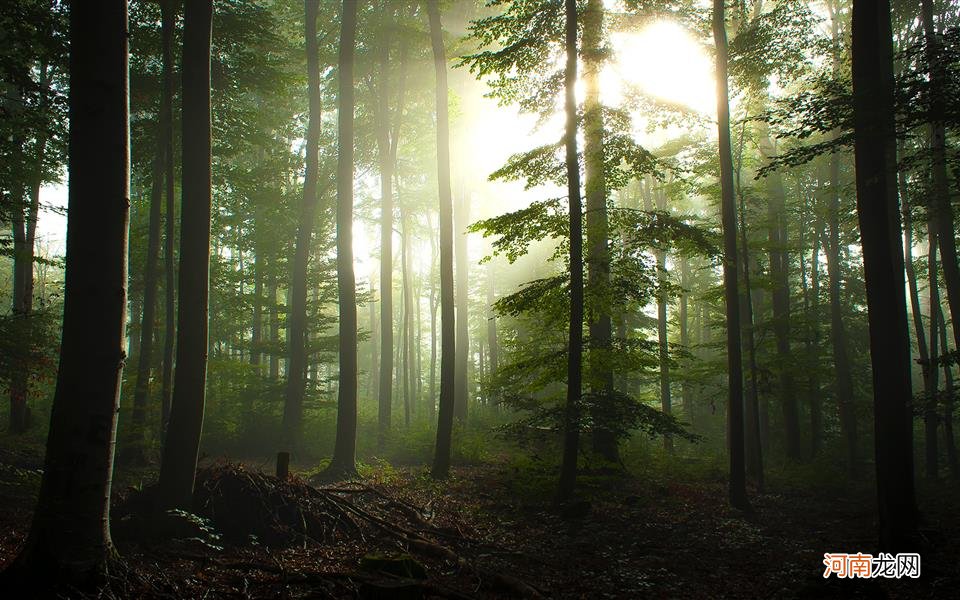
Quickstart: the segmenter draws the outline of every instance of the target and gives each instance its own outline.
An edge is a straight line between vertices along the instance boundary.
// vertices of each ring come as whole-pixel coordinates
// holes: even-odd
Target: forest
[[[960,598],[960,463],[953,426],[960,387],[960,270],[955,213],[960,205],[960,1],[934,0],[14,0],[0,3],[0,387],[9,409],[0,411],[0,596],[7,598],[772,598]]]

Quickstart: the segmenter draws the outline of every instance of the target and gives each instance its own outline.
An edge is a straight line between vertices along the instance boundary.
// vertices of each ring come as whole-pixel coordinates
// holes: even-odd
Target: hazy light
[[[710,58],[704,50],[703,46],[679,25],[669,21],[657,21],[637,33],[615,33],[611,34],[612,59],[602,75],[601,84],[605,102],[609,104],[617,104],[623,97],[625,84],[636,86],[646,92],[663,100],[684,105],[706,114],[714,114],[716,109],[714,73]]]

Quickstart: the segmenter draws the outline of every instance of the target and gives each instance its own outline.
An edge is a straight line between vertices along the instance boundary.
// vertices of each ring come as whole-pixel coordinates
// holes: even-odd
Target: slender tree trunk
[[[846,450],[847,470],[852,477],[856,476],[858,463],[857,432],[857,424],[853,402],[853,386],[849,356],[847,336],[842,314],[843,308],[841,297],[841,280],[840,207],[839,157],[835,153],[830,155],[830,174],[829,203],[827,213],[829,234],[826,246],[827,252],[828,292],[830,306],[831,340],[835,375],[834,390],[839,416],[841,434],[844,439]],[[839,17],[834,10],[831,17],[833,39],[836,44],[840,42]],[[834,55],[833,68],[836,73],[839,69],[839,55]]]
[[[430,340],[431,344],[430,355],[429,393],[428,406],[428,418],[433,422],[436,410],[436,379],[437,345],[437,310],[438,310],[436,277],[437,263],[436,237],[433,232],[432,225],[429,225],[430,229],[431,258],[429,307],[430,313]],[[429,212],[428,214],[428,225],[429,223]]]
[[[820,273],[819,256],[823,227],[821,219],[815,216],[814,235],[811,251],[811,271],[809,297],[806,287],[806,273],[802,275],[804,283],[804,307],[807,323],[806,350],[808,369],[808,390],[810,406],[811,444],[811,457],[815,457],[820,453],[822,446],[823,424],[819,369],[820,363]]]
[[[447,70],[445,50],[443,43],[438,0],[426,0],[436,79],[437,145],[439,193],[439,222],[441,345],[440,390],[437,438],[432,474],[434,478],[445,478],[449,473],[454,412],[455,356],[456,351],[453,262],[453,207],[450,177],[450,161]]]
[[[165,311],[164,342],[161,401],[161,438],[165,439],[173,390],[174,355],[176,330],[176,312],[175,289],[176,271],[174,251],[175,243],[175,222],[176,214],[174,153],[173,100],[174,81],[173,70],[173,51],[175,23],[179,0],[165,0],[161,3],[162,55],[163,83],[162,82],[161,113],[166,113],[166,128],[162,133],[162,143],[164,147],[165,213],[164,257],[165,279],[164,292]]]
[[[661,290],[657,297],[659,362],[661,409],[667,415],[672,414],[671,382],[668,341],[667,305],[668,299],[666,293],[663,289],[667,281],[666,262],[666,252],[660,248],[655,254]],[[666,192],[661,188],[656,194],[658,211],[666,211]],[[671,435],[664,435],[664,447],[667,452],[672,453],[674,447]]]
[[[28,538],[1,581],[6,589],[28,589],[41,596],[43,587],[61,583],[84,586],[104,577],[115,554],[109,531],[109,509],[117,415],[124,354],[129,208],[129,142],[127,2],[114,0],[109,2],[76,2],[70,9],[69,188],[63,326],[59,368],[39,494]]]
[[[371,276],[370,287],[370,294],[371,300],[368,304],[369,311],[370,333],[370,376],[368,392],[373,399],[378,400],[379,386],[379,356],[378,339],[380,338],[379,325],[377,319],[377,311],[374,300],[375,294],[374,278]]]
[[[867,298],[874,393],[875,445],[879,515],[878,523],[881,549],[890,552],[912,548],[917,516],[914,494],[912,454],[912,422],[909,406],[912,396],[909,341],[904,292],[904,268],[896,187],[893,55],[889,0],[853,0],[852,50],[857,197]]]
[[[311,243],[318,201],[319,142],[321,123],[319,48],[316,23],[319,7],[319,0],[305,0],[305,29],[309,110],[306,146],[306,162],[303,198],[301,206],[293,261],[290,277],[290,304],[287,319],[289,348],[286,372],[286,385],[282,427],[283,435],[282,446],[288,450],[299,449],[302,434],[303,406],[307,374],[307,277]]]
[[[489,355],[488,366],[489,378],[492,380],[497,374],[499,358],[499,351],[497,327],[496,314],[494,310],[494,305],[496,301],[496,297],[495,280],[492,261],[488,266],[487,281],[487,304],[488,308],[487,317],[487,343]]]
[[[923,323],[916,272],[913,262],[913,223],[907,184],[905,172],[901,168],[898,172],[898,182],[899,194],[903,219],[903,237],[904,259],[910,304],[910,308],[918,350],[919,359],[925,383],[928,378],[928,371],[931,365],[929,355],[925,329]]]
[[[455,388],[454,392],[455,418],[460,423],[466,422],[468,409],[469,392],[468,383],[468,364],[470,359],[469,320],[468,314],[469,308],[469,266],[467,236],[466,230],[469,225],[470,215],[470,203],[466,193],[462,190],[455,204],[455,228],[456,292],[455,296],[456,308],[456,345],[458,349],[455,370]]]
[[[786,454],[788,459],[798,462],[802,457],[800,434],[800,419],[792,370],[793,366],[790,344],[790,307],[789,262],[786,250],[787,245],[785,192],[781,174],[773,171],[767,178],[769,187],[768,212],[769,227],[768,232],[768,254],[772,287],[773,328],[776,341],[779,382],[779,391],[785,431]],[[763,146],[767,155],[772,156],[776,154],[774,141],[766,135]]]
[[[338,131],[337,206],[337,266],[339,321],[339,380],[336,440],[329,470],[331,474],[349,476],[356,475],[356,445],[358,412],[357,315],[355,281],[352,241],[354,162],[354,59],[358,3],[352,0],[344,0],[342,4],[341,31],[338,64]]]
[[[150,390],[150,378],[153,359],[153,348],[158,296],[159,276],[158,266],[161,240],[161,227],[166,148],[162,142],[157,144],[153,163],[148,232],[148,240],[144,271],[143,311],[141,320],[139,350],[133,403],[132,420],[126,443],[127,459],[140,464],[145,463],[146,421],[147,406]],[[161,109],[158,121],[158,140],[161,140],[167,128],[165,120],[171,116]]]
[[[176,368],[168,434],[164,448],[159,480],[161,503],[166,508],[190,509],[204,412],[207,361],[211,202],[211,146],[210,59],[212,15],[212,0],[198,0],[185,3],[184,13],[182,138],[183,142],[181,234],[179,281],[180,299],[178,313]]]
[[[411,390],[410,351],[412,300],[411,296],[410,239],[409,218],[406,209],[401,208],[401,234],[402,238],[401,257],[402,297],[403,306],[402,329],[402,385],[404,412],[404,425],[409,429],[411,410]]]
[[[717,101],[721,190],[721,212],[724,243],[723,264],[724,293],[726,308],[727,332],[728,392],[727,416],[730,445],[730,472],[729,493],[731,505],[735,508],[749,510],[745,481],[743,397],[743,378],[741,353],[739,301],[736,266],[737,262],[737,230],[730,128],[728,89],[727,41],[723,0],[713,0],[713,32],[716,49]]]
[[[680,332],[680,344],[685,352],[690,352],[689,301],[689,292],[691,285],[689,266],[689,260],[684,256],[680,256],[680,262],[681,292],[678,317]],[[684,415],[688,424],[692,427],[694,422],[693,387],[685,376],[681,381],[681,398]]]
[[[931,119],[930,128],[932,163],[932,194],[933,218],[938,234],[939,247],[942,255],[942,263],[955,345],[960,349],[960,265],[957,254],[953,208],[950,200],[946,154],[945,124],[944,119],[947,101],[942,94],[947,88],[944,62],[941,57],[943,44],[940,33],[936,30],[934,22],[933,0],[921,0],[921,13],[926,41],[926,51],[930,72],[931,89],[935,91],[930,102]]]
[[[280,341],[280,325],[279,308],[277,300],[278,292],[278,278],[275,270],[277,266],[273,265],[274,272],[270,276],[269,296],[270,302],[270,342],[271,350],[269,358],[269,374],[270,380],[276,382],[280,376],[280,370],[279,365],[280,361],[278,348]]]
[[[960,479],[960,462],[958,458],[953,429],[954,385],[951,362],[944,362],[945,385],[944,416],[944,437],[948,463],[953,479]],[[941,344],[945,355],[949,352],[947,331],[942,308],[938,307],[937,311]]]
[[[263,253],[262,248],[256,251],[254,263],[254,272],[253,313],[249,362],[253,367],[259,367],[261,360],[261,355],[263,315],[263,262],[262,255]]]
[[[580,412],[582,381],[582,359],[584,304],[583,281],[584,277],[583,252],[583,220],[580,190],[580,176],[577,145],[577,107],[575,93],[577,77],[577,0],[565,0],[565,48],[566,52],[565,75],[565,133],[564,137],[569,217],[570,253],[569,257],[570,293],[568,340],[567,386],[563,418],[563,443],[562,462],[558,490],[558,501],[565,502],[571,499],[575,489],[579,448]]]
[[[929,363],[926,367],[924,411],[923,409],[925,440],[925,472],[927,479],[936,479],[939,475],[937,433],[939,416],[937,410],[939,381],[938,383],[939,369],[937,365],[939,357],[938,338],[938,314],[940,307],[940,298],[938,277],[936,220],[932,215],[928,221],[928,276],[930,328],[930,346]]]
[[[602,46],[604,11],[602,0],[588,0],[583,15],[583,60],[584,105],[583,110],[586,223],[587,248],[586,253],[588,297],[591,307],[588,315],[591,354],[589,383],[595,396],[603,397],[607,403],[612,402],[613,376],[609,354],[611,350],[612,324],[609,293],[610,259],[608,246],[607,189],[605,178],[603,141],[604,133],[603,109],[600,103],[600,87],[599,80],[604,50]],[[594,415],[593,449],[608,461],[619,461],[617,440],[612,427],[605,422],[609,419],[610,408],[595,406]]]
[[[393,353],[394,349],[393,330],[393,201],[392,180],[394,163],[390,132],[389,93],[389,30],[384,28],[379,50],[379,83],[376,119],[376,138],[379,162],[381,193],[380,238],[381,242],[380,263],[380,285],[381,293],[380,316],[381,325],[380,336],[381,358],[378,397],[378,447],[383,450],[391,425],[391,412],[393,392]],[[380,9],[387,15],[385,8]]]

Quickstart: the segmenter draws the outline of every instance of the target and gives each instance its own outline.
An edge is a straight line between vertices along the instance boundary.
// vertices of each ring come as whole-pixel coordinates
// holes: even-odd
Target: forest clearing
[[[960,200],[960,1],[946,0],[17,0],[0,6],[0,300],[0,390],[10,402],[0,418],[0,598],[960,598],[960,467],[954,431],[960,358],[960,270],[955,213]]]

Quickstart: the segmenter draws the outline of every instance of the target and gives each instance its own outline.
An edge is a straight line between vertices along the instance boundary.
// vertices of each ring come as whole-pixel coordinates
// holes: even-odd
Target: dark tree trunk
[[[340,476],[352,476],[356,474],[356,444],[358,413],[358,397],[357,311],[352,240],[354,161],[354,60],[358,3],[352,0],[344,0],[342,4],[341,30],[338,63],[338,153],[337,176],[337,267],[339,322],[339,376],[338,405],[335,446],[329,469],[329,473]]]
[[[689,260],[683,255],[680,259],[680,284],[682,289],[679,304],[678,319],[680,331],[680,344],[684,352],[690,352],[689,301],[689,291],[691,284],[689,268]],[[688,379],[685,377],[681,379],[681,398],[684,416],[688,424],[692,426],[694,422],[693,387]]]
[[[594,409],[593,449],[607,461],[619,461],[617,440],[612,427],[607,423],[611,409],[601,405],[613,401],[613,374],[610,357],[612,336],[612,323],[608,295],[610,276],[610,256],[608,245],[607,189],[604,168],[604,122],[600,96],[600,72],[602,68],[604,12],[602,0],[588,0],[583,15],[583,71],[584,95],[583,118],[584,140],[586,231],[587,245],[586,254],[588,297],[592,306],[587,316],[590,337],[589,384],[595,397],[604,398]]]
[[[278,349],[277,349],[280,342],[280,325],[279,308],[277,300],[278,292],[278,282],[275,263],[272,267],[274,270],[271,274],[270,279],[269,294],[270,320],[270,345],[271,349],[269,359],[269,376],[270,380],[275,382],[279,379],[280,373],[280,361]]]
[[[832,353],[835,372],[834,391],[838,410],[841,433],[845,443],[848,474],[856,476],[858,462],[857,433],[857,424],[853,402],[853,386],[849,356],[847,336],[842,314],[841,285],[840,203],[839,158],[835,153],[830,156],[830,193],[827,213],[829,234],[826,246],[827,253],[828,291],[830,309]],[[833,39],[835,43],[840,43],[839,16],[833,11],[831,17]],[[834,70],[839,70],[839,56],[834,56]]]
[[[39,587],[59,583],[86,585],[106,575],[107,564],[116,556],[109,532],[109,508],[117,414],[124,357],[124,331],[126,310],[129,197],[129,144],[127,2],[114,0],[109,2],[74,2],[70,8],[69,191],[63,325],[59,367],[39,495],[28,538],[5,574],[6,584],[16,582],[41,595]]]
[[[166,508],[190,509],[204,412],[208,345],[209,268],[211,207],[211,146],[210,62],[212,15],[212,0],[195,0],[184,4],[182,141],[183,145],[181,232],[179,282],[180,299],[177,318],[176,367],[169,426],[163,452],[159,481],[161,503]]]
[[[960,479],[960,462],[958,458],[953,429],[954,389],[954,383],[951,362],[944,362],[945,388],[945,397],[943,410],[944,418],[943,430],[948,463],[953,479]],[[949,352],[947,337],[947,330],[942,309],[938,307],[937,311],[941,344],[945,355]]]
[[[164,257],[165,276],[164,347],[162,372],[161,409],[161,439],[165,438],[172,399],[176,321],[175,287],[176,271],[174,251],[175,243],[175,222],[176,214],[174,154],[173,97],[174,84],[173,61],[174,28],[179,0],[165,0],[161,3],[162,23],[162,62],[163,76],[161,106],[161,113],[166,113],[166,130],[162,132],[162,143],[164,147],[165,213]]]
[[[430,228],[431,264],[429,309],[430,313],[430,339],[431,343],[430,354],[429,392],[428,407],[428,417],[432,423],[436,415],[436,382],[437,336],[437,311],[438,307],[437,296],[437,284],[436,279],[437,264],[436,237],[433,232],[428,213],[428,224]]]
[[[165,145],[162,141],[164,133],[168,127],[166,120],[172,116],[161,107],[159,113],[156,152],[153,163],[148,232],[147,254],[145,259],[144,274],[143,312],[141,320],[139,350],[130,430],[125,441],[124,455],[128,460],[143,464],[146,460],[146,416],[150,390],[150,378],[153,359],[153,348],[158,296],[159,274],[158,266],[161,240],[161,228],[166,150]]]
[[[409,218],[406,210],[401,207],[401,229],[402,233],[401,262],[403,314],[402,321],[402,385],[404,412],[404,424],[408,429],[410,425],[411,405],[411,370],[410,357],[412,322],[412,297],[410,254],[410,241]]]
[[[497,327],[496,314],[493,307],[496,301],[496,297],[495,280],[492,262],[488,268],[487,295],[488,314],[487,323],[487,342],[489,356],[488,367],[489,379],[493,379],[497,374],[499,358],[499,351]]]
[[[254,262],[253,319],[252,320],[249,364],[255,367],[259,367],[261,363],[261,355],[263,316],[263,248],[257,248]]]
[[[384,27],[379,50],[379,83],[376,119],[376,138],[378,153],[381,186],[380,251],[380,288],[381,292],[380,315],[381,328],[380,333],[381,358],[379,368],[378,409],[378,448],[383,448],[391,426],[391,412],[393,393],[393,353],[394,349],[393,330],[393,201],[392,180],[396,150],[395,146],[396,140],[391,141],[389,102],[389,29]]]
[[[880,549],[890,552],[907,550],[913,546],[917,515],[914,497],[912,453],[912,422],[909,406],[912,397],[909,340],[904,292],[904,268],[896,187],[893,55],[889,0],[853,0],[852,49],[857,199],[867,297],[874,394],[875,443],[879,520]]]
[[[298,449],[302,434],[303,408],[307,374],[307,275],[313,229],[316,218],[318,199],[319,142],[321,122],[321,111],[319,57],[316,22],[319,8],[319,0],[305,0],[305,29],[309,110],[306,145],[306,164],[304,180],[304,193],[301,206],[293,261],[290,277],[290,305],[287,319],[289,343],[283,423],[283,447],[289,450]]]
[[[468,293],[469,289],[467,230],[470,217],[470,204],[466,193],[461,191],[455,206],[455,231],[456,291],[455,295],[456,311],[456,345],[457,351],[455,370],[455,386],[454,393],[455,419],[462,424],[467,418],[469,394],[468,383],[468,365],[470,357],[469,346],[469,321],[468,317],[469,301]]]
[[[665,414],[672,415],[671,383],[668,341],[667,305],[668,299],[665,291],[661,290],[657,297],[658,321],[659,368],[660,382],[661,409]],[[658,278],[661,286],[665,286],[667,281],[666,262],[666,252],[660,248],[656,253],[655,259],[657,264]],[[656,194],[658,211],[666,211],[666,192],[661,188]],[[667,452],[673,452],[673,438],[669,435],[664,435],[664,447]]]
[[[779,382],[779,392],[784,422],[786,454],[788,459],[798,461],[802,459],[799,413],[792,370],[794,366],[790,346],[790,307],[789,262],[786,249],[787,245],[785,192],[782,177],[779,172],[773,172],[768,177],[768,184],[770,193],[768,203],[768,254],[772,287],[773,330],[776,342]],[[766,144],[770,157],[776,154],[774,141],[767,137]]]
[[[717,102],[721,191],[721,215],[724,245],[723,252],[723,273],[727,328],[728,393],[727,414],[730,462],[729,496],[732,507],[745,510],[750,508],[746,493],[745,470],[743,400],[743,377],[741,353],[739,297],[737,279],[737,230],[730,127],[728,88],[727,41],[723,0],[714,0],[712,25],[716,49]]]
[[[938,277],[936,220],[932,216],[928,221],[928,275],[930,330],[929,364],[925,367],[925,400],[923,409],[925,440],[925,474],[928,479],[936,479],[938,475],[938,455],[937,433],[939,416],[937,410],[939,369],[937,365],[939,357],[938,336],[938,314],[940,307],[940,298]]]
[[[960,349],[960,265],[957,253],[953,209],[949,195],[944,118],[947,100],[943,93],[947,88],[944,62],[941,56],[943,44],[940,33],[935,29],[933,0],[921,0],[921,13],[926,43],[927,60],[930,67],[930,81],[933,92],[929,106],[931,115],[930,131],[932,162],[932,196],[933,218],[938,235],[948,303],[950,310],[955,345]]]
[[[558,501],[563,502],[570,500],[574,493],[577,471],[577,459],[579,451],[580,409],[582,382],[582,359],[584,304],[583,281],[584,277],[583,252],[583,221],[580,191],[580,176],[577,146],[577,107],[575,93],[577,77],[577,0],[565,0],[565,48],[566,52],[565,75],[565,132],[564,136],[569,214],[570,253],[569,258],[570,284],[570,306],[568,336],[567,390],[563,416],[563,448],[561,469],[558,490]]]
[[[456,351],[453,262],[453,207],[450,177],[450,162],[447,69],[445,50],[443,43],[438,0],[426,0],[436,79],[437,145],[439,193],[439,214],[441,343],[440,390],[437,438],[432,474],[436,478],[445,478],[449,472],[454,412],[455,355]]]

